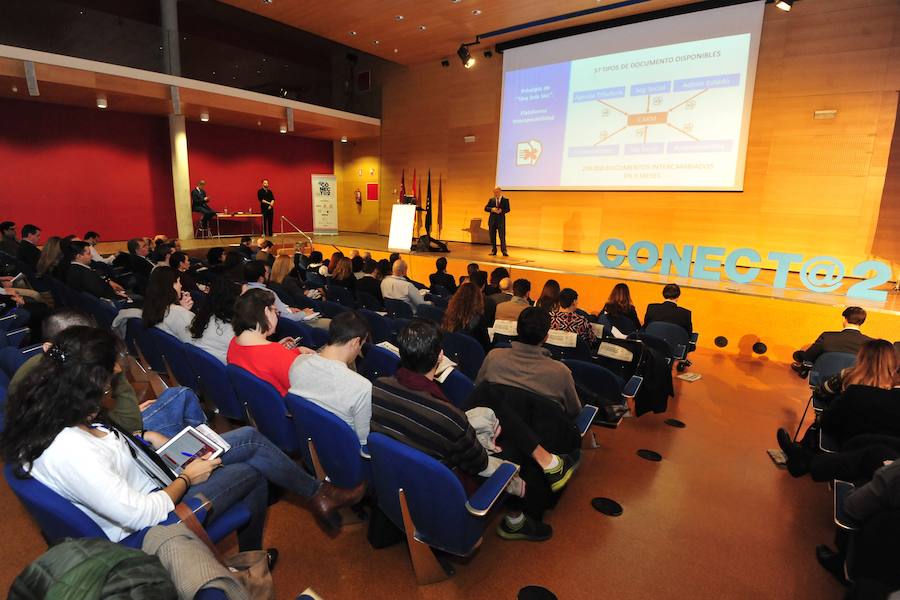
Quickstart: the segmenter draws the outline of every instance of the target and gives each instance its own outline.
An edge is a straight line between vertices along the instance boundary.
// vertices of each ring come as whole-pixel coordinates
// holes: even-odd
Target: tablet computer
[[[162,459],[176,474],[180,474],[186,466],[196,459],[209,453],[208,459],[215,458],[222,454],[224,449],[192,426],[188,426],[169,440],[165,445],[158,449],[157,453]]]

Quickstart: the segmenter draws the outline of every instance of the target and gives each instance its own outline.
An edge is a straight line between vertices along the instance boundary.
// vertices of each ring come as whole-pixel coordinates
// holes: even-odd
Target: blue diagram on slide
[[[625,52],[514,71],[506,73],[498,171],[500,185],[565,186],[591,188],[683,187],[697,189],[726,189],[736,186],[750,44],[749,33]]]

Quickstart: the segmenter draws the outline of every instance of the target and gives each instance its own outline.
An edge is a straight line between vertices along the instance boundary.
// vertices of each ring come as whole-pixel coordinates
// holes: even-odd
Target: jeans
[[[242,427],[221,435],[232,447],[221,456],[223,467],[214,471],[207,481],[191,486],[188,495],[202,494],[212,502],[215,509],[210,521],[237,502],[245,503],[251,511],[251,520],[245,528],[237,533],[241,550],[260,549],[262,542],[262,533],[267,505],[267,481],[305,497],[311,497],[317,493],[322,484],[306,472],[255,429],[250,427]]]
[[[189,425],[194,426],[206,423],[207,419],[200,406],[197,396],[190,388],[182,387],[173,387],[164,391],[157,400],[142,412],[142,418],[145,429],[158,432],[168,437],[172,437]]]

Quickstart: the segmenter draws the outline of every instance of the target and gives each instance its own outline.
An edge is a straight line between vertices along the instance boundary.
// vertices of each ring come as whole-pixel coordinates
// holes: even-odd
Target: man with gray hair
[[[405,261],[398,259],[393,263],[392,270],[392,275],[385,277],[381,283],[381,288],[383,299],[392,299],[404,301],[415,311],[417,307],[422,304],[430,304],[430,302],[426,301],[415,285],[406,278],[408,267]]]

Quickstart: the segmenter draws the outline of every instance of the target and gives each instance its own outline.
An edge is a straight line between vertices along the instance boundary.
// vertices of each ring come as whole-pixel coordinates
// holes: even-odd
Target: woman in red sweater
[[[294,360],[300,353],[316,353],[312,349],[296,346],[293,338],[287,337],[278,342],[271,342],[266,338],[274,333],[279,319],[274,305],[275,297],[271,291],[260,289],[250,289],[240,296],[236,302],[232,324],[236,337],[231,341],[227,354],[227,362],[242,368],[274,386],[279,393],[283,395],[287,393],[290,387],[288,372]]]

